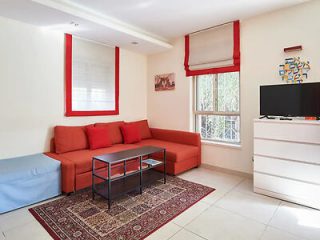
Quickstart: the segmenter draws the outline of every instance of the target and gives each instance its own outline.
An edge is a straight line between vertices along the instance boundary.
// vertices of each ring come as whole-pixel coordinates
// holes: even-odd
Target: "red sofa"
[[[102,127],[107,127],[110,134],[113,146],[109,147],[92,150],[89,149],[85,126],[70,127],[68,126],[56,126],[54,130],[54,137],[51,142],[51,151],[45,154],[61,162],[62,180],[62,192],[69,193],[90,186],[92,182],[92,157],[95,156],[135,148],[142,146],[157,146],[166,148],[167,166],[167,174],[176,175],[192,168],[199,166],[201,163],[201,152],[200,135],[195,133],[180,131],[149,128],[147,120],[133,122],[139,126],[142,141],[134,144],[123,144],[123,139],[120,128],[120,126],[126,123],[122,121],[107,123],[97,123],[93,126]],[[127,170],[133,170],[137,168],[139,162],[135,159],[128,162]],[[120,163],[112,168],[112,175],[119,174],[123,169]],[[162,156],[155,154],[153,158],[162,158]],[[102,164],[96,168],[107,168]]]

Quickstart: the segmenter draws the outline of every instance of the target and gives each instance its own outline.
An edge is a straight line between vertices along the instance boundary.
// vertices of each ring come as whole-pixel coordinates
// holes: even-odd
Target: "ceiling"
[[[174,39],[195,31],[238,19],[243,19],[308,1],[309,0],[0,0],[0,16],[14,19],[45,28],[65,32],[114,46],[118,46],[147,54],[151,54],[169,49],[173,46],[169,43]],[[131,44],[135,42],[139,44]]]

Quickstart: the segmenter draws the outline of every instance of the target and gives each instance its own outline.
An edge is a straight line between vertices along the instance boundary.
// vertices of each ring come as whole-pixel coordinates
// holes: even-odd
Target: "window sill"
[[[201,143],[205,145],[211,145],[223,147],[230,148],[241,149],[242,147],[240,143],[238,144],[227,143],[221,142],[209,141],[205,140],[201,140]]]

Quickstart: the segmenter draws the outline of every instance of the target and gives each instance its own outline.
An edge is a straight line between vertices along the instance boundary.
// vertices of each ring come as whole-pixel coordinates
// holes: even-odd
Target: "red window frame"
[[[72,116],[92,116],[115,115],[119,115],[119,51],[120,53],[119,47],[115,47],[115,110],[109,110],[87,111],[76,111],[72,110],[72,34],[65,34],[65,98],[65,116],[69,117]]]
[[[192,76],[211,74],[223,73],[230,72],[236,72],[240,71],[240,22],[238,21],[234,21],[233,24],[233,36],[234,40],[233,57],[233,66],[231,66],[215,68],[196,70],[190,70],[189,67],[189,35],[185,35],[185,56],[184,63],[186,74],[187,77]]]

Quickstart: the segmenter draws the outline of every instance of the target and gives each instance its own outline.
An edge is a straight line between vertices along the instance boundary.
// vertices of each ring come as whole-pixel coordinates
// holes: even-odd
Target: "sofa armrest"
[[[52,158],[61,162],[61,178],[62,188],[62,192],[67,193],[69,193],[74,192],[75,188],[75,164],[71,161],[67,159],[62,157],[61,155],[49,152],[50,153],[44,153],[48,156]]]
[[[201,138],[199,133],[188,132],[186,131],[171,130],[154,128],[150,128],[152,135],[152,137],[156,139],[161,140],[178,143],[189,145],[197,146],[201,147]]]

